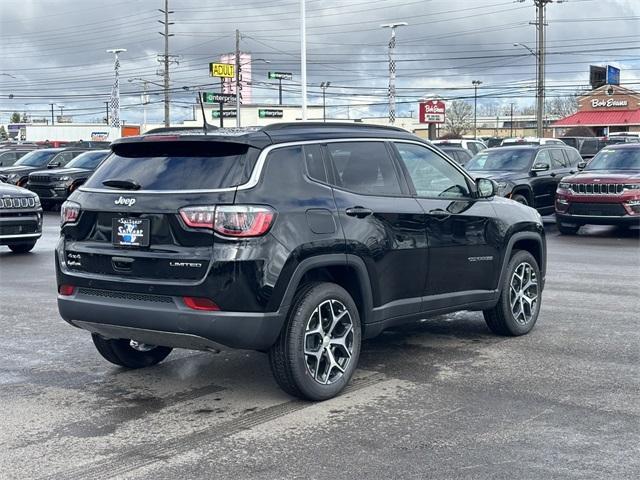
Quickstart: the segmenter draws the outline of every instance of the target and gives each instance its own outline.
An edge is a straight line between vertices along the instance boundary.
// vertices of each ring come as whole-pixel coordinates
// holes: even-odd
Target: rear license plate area
[[[139,218],[117,217],[112,219],[112,244],[117,247],[135,248],[148,247],[150,243],[150,235],[151,227],[149,219]]]

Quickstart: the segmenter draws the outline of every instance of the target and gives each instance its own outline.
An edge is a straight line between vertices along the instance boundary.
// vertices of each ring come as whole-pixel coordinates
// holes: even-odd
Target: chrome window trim
[[[429,148],[429,144],[408,139],[403,139],[380,137],[365,138],[359,137],[344,137],[346,138],[332,139],[306,140],[281,143],[269,145],[261,151],[251,174],[247,182],[238,186],[215,189],[168,190],[131,190],[92,188],[82,186],[78,188],[78,191],[92,193],[107,193],[119,195],[160,194],[193,194],[233,192],[239,190],[247,190],[256,187],[261,177],[268,155],[274,150],[281,148],[318,144],[356,142],[378,142],[382,143],[391,142],[399,142],[412,143]],[[461,168],[456,167],[468,178],[471,178]],[[437,151],[433,150],[437,154],[442,157]],[[456,162],[448,162],[453,164]]]

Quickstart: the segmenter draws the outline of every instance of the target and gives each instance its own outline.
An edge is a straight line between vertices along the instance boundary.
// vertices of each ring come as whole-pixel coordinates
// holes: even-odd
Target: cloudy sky
[[[382,23],[404,21],[410,24],[397,30],[398,111],[402,114],[415,114],[418,98],[473,98],[472,79],[481,80],[480,106],[534,103],[535,59],[524,47],[513,47],[516,42],[535,48],[535,8],[532,0],[307,0],[309,103],[321,103],[320,82],[331,81],[327,96],[331,117],[385,115],[389,29],[379,28]],[[157,55],[164,50],[160,21],[165,0],[0,0],[0,123],[6,123],[11,111],[26,111],[34,117],[46,117],[51,102],[77,122],[102,119],[113,81],[113,56],[104,50],[111,48],[127,48],[121,59],[122,118],[129,123],[141,122],[140,84],[127,79],[140,78],[162,83]],[[234,49],[235,28],[242,33],[241,49],[271,64],[254,63],[254,102],[277,103],[277,86],[267,79],[267,70],[293,72],[293,81],[285,83],[285,103],[300,102],[300,0],[169,0],[171,22],[170,54],[177,55],[178,65],[172,65],[172,121],[191,118],[194,95],[183,87],[206,89],[216,84],[208,75],[207,63]],[[587,87],[589,64],[611,64],[622,68],[621,84],[640,90],[640,0],[566,0],[547,6],[547,96],[565,95]],[[150,84],[149,122],[160,122],[163,114],[160,88]]]

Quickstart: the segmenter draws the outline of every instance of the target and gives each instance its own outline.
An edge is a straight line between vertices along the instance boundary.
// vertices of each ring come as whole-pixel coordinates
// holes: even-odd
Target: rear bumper
[[[253,312],[205,312],[192,310],[185,306],[180,297],[132,295],[126,293],[80,288],[71,296],[58,296],[58,308],[63,319],[72,325],[109,338],[124,338],[137,340],[146,343],[179,348],[200,349],[218,349],[222,347],[257,350],[266,350],[274,344],[279,334],[285,318],[280,312],[257,313]]]
[[[563,214],[556,211],[556,219],[563,224],[578,225],[586,225],[590,224],[595,225],[609,225],[640,226],[640,216],[633,216],[629,215],[621,216],[604,216],[582,215]]]

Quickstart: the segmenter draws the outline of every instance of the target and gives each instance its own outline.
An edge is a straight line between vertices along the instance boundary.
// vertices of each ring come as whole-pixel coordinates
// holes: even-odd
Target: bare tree
[[[545,102],[545,108],[546,114],[551,115],[558,116],[562,118],[569,116],[577,112],[578,108],[577,95],[566,95],[568,96],[556,97],[549,99]]]
[[[472,127],[473,117],[473,107],[467,103],[461,100],[455,100],[449,104],[446,112],[445,125],[446,131],[453,135],[459,136],[467,132]]]

